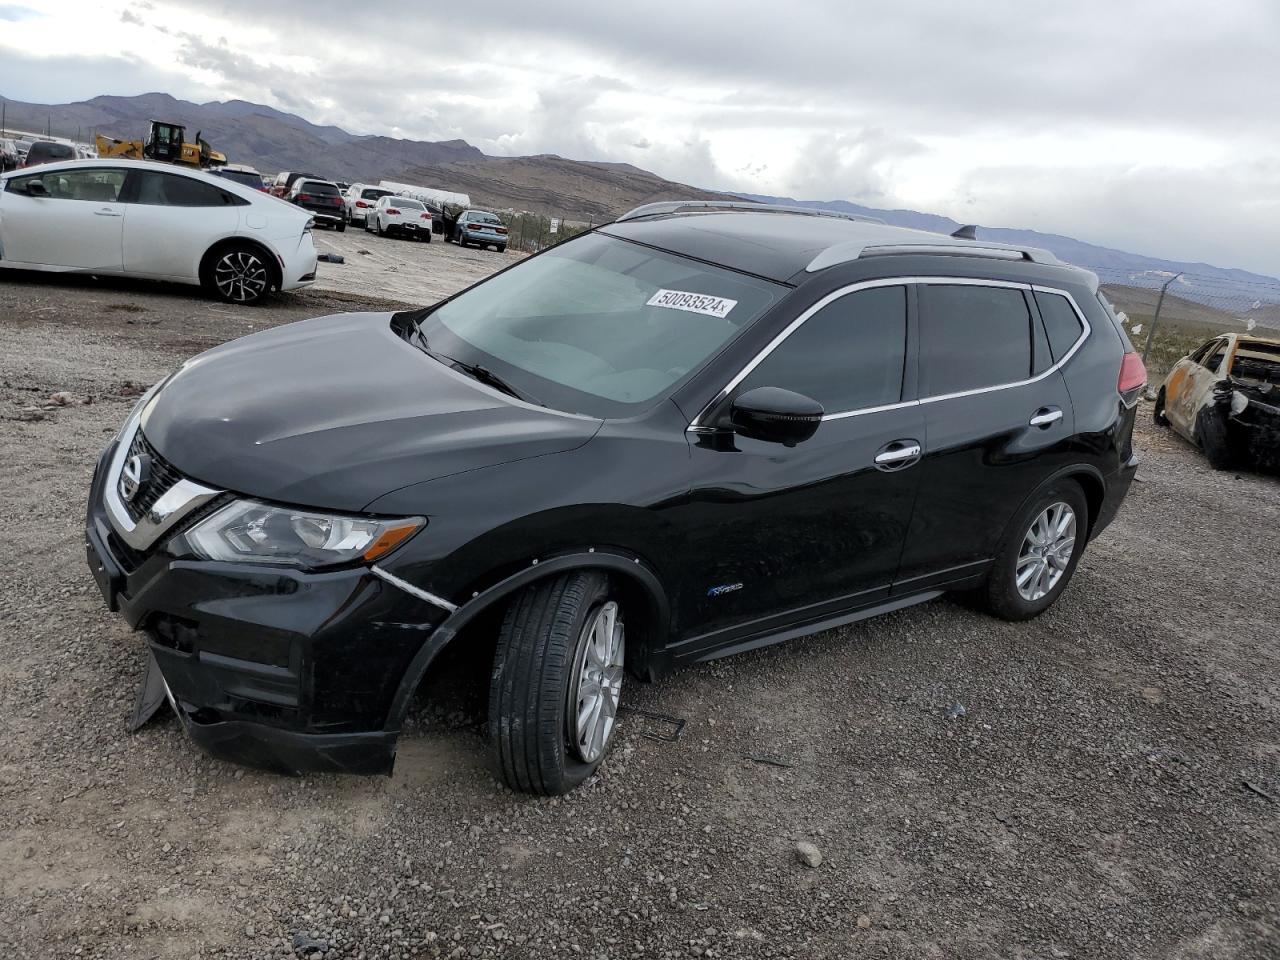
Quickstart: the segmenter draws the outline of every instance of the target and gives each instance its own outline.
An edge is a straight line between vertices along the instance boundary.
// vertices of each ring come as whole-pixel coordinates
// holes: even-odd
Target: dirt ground
[[[628,685],[623,702],[688,721],[677,743],[648,739],[661,725],[631,715],[621,722],[617,746],[595,779],[566,799],[534,799],[502,790],[486,769],[478,704],[428,686],[391,778],[279,778],[205,758],[169,717],[129,736],[124,726],[145,661],[142,641],[106,610],[84,565],[81,525],[92,464],[138,393],[194,352],[263,326],[378,304],[362,298],[379,293],[421,300],[421,287],[380,286],[388,272],[415,269],[441,293],[465,271],[511,261],[494,254],[368,239],[361,233],[323,239],[379,252],[336,285],[359,294],[313,290],[258,309],[214,305],[187,291],[133,284],[0,277],[0,828],[0,957],[15,958],[541,957],[1250,958],[1280,956],[1280,655],[1274,572],[1280,568],[1280,482],[1270,477],[1216,473],[1182,441],[1141,421],[1142,472],[1117,522],[1088,550],[1062,602],[1034,623],[1006,625],[943,599],[853,627],[686,670],[654,686]],[[797,861],[796,842],[815,844],[823,859],[815,869]],[[72,402],[44,409],[59,391]]]

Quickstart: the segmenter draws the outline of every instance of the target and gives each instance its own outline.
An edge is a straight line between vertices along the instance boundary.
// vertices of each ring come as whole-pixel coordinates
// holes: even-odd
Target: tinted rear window
[[[1018,289],[963,285],[924,285],[920,290],[922,312],[921,321],[922,371],[925,396],[936,396],[1019,382],[1028,378],[1031,371],[1030,313],[1022,291]]]
[[[263,181],[260,175],[241,171],[235,171],[221,170],[218,175],[225,179],[231,180],[235,182],[250,186],[256,189],[261,187]]]
[[[476,222],[490,224],[501,225],[501,220],[497,216],[489,213],[481,213],[473,212],[469,214],[467,219],[471,222]]]
[[[37,142],[30,148],[29,158],[64,159],[75,158],[75,148],[65,144],[42,142]]]
[[[375,200],[381,197],[390,195],[390,191],[375,189],[366,189],[361,192],[361,199],[371,200]]]
[[[1036,291],[1035,296],[1042,317],[1052,353],[1055,362],[1061,361],[1076,343],[1083,331],[1083,327],[1073,307],[1064,296]]]
[[[389,203],[401,208],[408,209],[423,209],[423,205],[419,202],[408,198],[396,197],[392,197]]]
[[[335,184],[329,183],[313,181],[304,181],[300,186],[299,191],[314,195],[327,196],[337,196],[339,192]]]

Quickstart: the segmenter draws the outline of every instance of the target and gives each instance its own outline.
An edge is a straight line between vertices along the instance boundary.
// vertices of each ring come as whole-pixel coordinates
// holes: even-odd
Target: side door
[[[1166,415],[1177,430],[1188,437],[1192,437],[1195,417],[1195,400],[1206,377],[1205,365],[1209,357],[1222,347],[1222,338],[1216,338],[1207,342],[1178,365],[1166,385]]]
[[[919,472],[915,467],[923,437],[922,415],[914,399],[914,363],[909,318],[910,287],[895,285],[856,285],[823,298],[801,315],[732,382],[726,396],[700,417],[691,451],[693,518],[684,562],[686,586],[677,611],[680,655],[708,652],[748,634],[876,603],[889,594],[915,498]],[[814,436],[792,447],[742,436],[724,426],[734,397],[763,386],[784,388],[819,401],[826,413]]]
[[[47,170],[12,178],[6,182],[0,214],[0,256],[9,261],[80,270],[96,270],[105,273],[119,273],[122,262],[122,233],[126,205],[118,201],[127,177],[124,169],[95,167],[66,170]]]
[[[1201,410],[1210,401],[1215,385],[1224,378],[1231,341],[1226,338],[1220,338],[1213,346],[1201,364],[1197,366],[1194,379],[1190,384],[1186,396],[1186,405],[1184,411],[1186,434],[1194,439],[1197,435],[1198,418]]]
[[[1030,285],[992,281],[940,279],[924,281],[920,287],[920,388],[926,435],[925,454],[920,467],[920,487],[894,594],[910,594],[983,573],[1004,529],[1027,495],[1069,460],[1075,417],[1060,366],[1069,360],[1089,327],[1075,307],[1077,336],[1058,361],[1053,359]]]
[[[124,268],[129,274],[186,281],[197,280],[200,261],[213,242],[236,233],[239,225],[240,206],[248,203],[205,181],[175,173],[136,169],[131,175],[126,195],[129,208],[123,235]]]

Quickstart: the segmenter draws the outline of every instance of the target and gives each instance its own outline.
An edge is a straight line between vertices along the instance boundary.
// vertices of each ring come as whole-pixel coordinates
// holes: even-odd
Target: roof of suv
[[[780,208],[754,204],[705,205],[700,211],[679,213],[680,203],[637,208],[600,231],[781,282],[792,281],[800,272],[813,272],[866,256],[897,254],[941,254],[1060,264],[1056,257],[1041,249],[966,239],[805,208]],[[696,208],[701,205],[692,202],[683,206]]]

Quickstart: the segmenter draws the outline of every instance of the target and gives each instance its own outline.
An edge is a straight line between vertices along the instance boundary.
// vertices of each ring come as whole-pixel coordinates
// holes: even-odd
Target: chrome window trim
[[[1082,333],[1064,356],[1038,375],[1019,381],[877,406],[824,414],[823,422],[888,411],[1025,386],[1042,380],[1059,370],[1075,356],[1092,332],[1091,325],[1072,295],[1067,290],[1025,282],[977,278],[929,276],[882,278],[854,283],[828,294],[808,308],[777,335],[743,367],[736,376],[707,403],[689,425],[686,431],[700,433],[715,429],[699,422],[707,411],[719,404],[784,341],[811,317],[837,299],[862,290],[893,286],[928,285],[949,286],[980,286],[1038,292],[1062,296],[1068,301],[1082,326]]]
[[[162,495],[145,515],[136,522],[132,520],[119,494],[119,480],[135,436],[139,429],[143,413],[149,404],[142,402],[121,431],[117,445],[103,481],[103,500],[111,526],[127,545],[136,550],[146,550],[195,510],[224,492],[186,479],[179,480]]]

